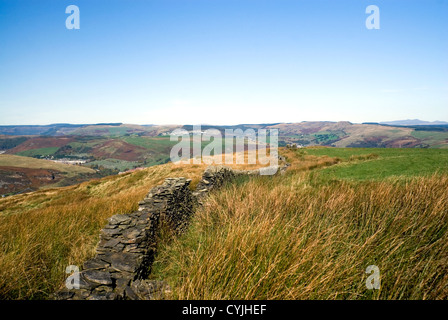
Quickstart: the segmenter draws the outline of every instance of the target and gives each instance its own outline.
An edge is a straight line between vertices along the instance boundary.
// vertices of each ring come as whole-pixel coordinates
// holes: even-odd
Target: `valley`
[[[61,178],[58,172],[38,172],[34,173],[24,169],[18,169],[14,172],[15,165],[9,166],[0,162],[0,170],[2,170],[0,193],[6,195],[33,190],[50,185],[68,185],[93,178],[117,174],[138,168],[144,168],[166,163],[170,161],[170,150],[178,142],[170,140],[170,132],[179,127],[191,133],[194,127],[190,125],[182,125],[161,126],[155,125],[105,124],[83,125],[60,124],[44,126],[0,126],[0,152],[5,155],[13,155],[36,159],[62,163],[90,169],[89,174],[81,173],[73,174],[69,177]],[[254,129],[279,130],[279,147],[288,145],[296,147],[325,146],[341,148],[415,148],[444,149],[448,148],[448,129],[445,124],[433,125],[395,126],[369,123],[363,124],[355,124],[348,122],[322,122],[313,122],[260,124],[245,124],[229,126],[202,126],[203,131],[213,127],[223,134],[226,129]]]

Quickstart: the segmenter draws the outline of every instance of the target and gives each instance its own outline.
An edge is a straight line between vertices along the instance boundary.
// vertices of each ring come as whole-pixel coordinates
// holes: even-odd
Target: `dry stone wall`
[[[182,233],[187,227],[196,205],[201,204],[201,200],[209,191],[217,188],[241,175],[260,175],[260,170],[243,171],[220,166],[216,167],[208,167],[193,193],[190,188],[191,179],[179,178],[169,178],[162,184],[151,189],[147,196],[140,202],[138,211],[128,214],[118,214],[109,218],[107,224],[101,231],[95,257],[85,262],[82,269],[79,273],[79,287],[71,289],[65,288],[55,293],[54,298],[61,300],[114,300],[118,299],[143,300],[162,298],[169,288],[163,281],[147,280],[155,254],[157,245],[157,234],[161,223],[165,223],[175,233]],[[286,163],[279,168],[281,174],[288,167]]]
[[[156,292],[160,292],[163,284],[159,282],[143,280],[148,276],[156,247],[156,238],[160,220],[168,218],[167,222],[172,225],[174,230],[182,228],[188,220],[193,211],[192,191],[188,188],[191,181],[184,178],[168,178],[163,184],[151,189],[147,196],[140,202],[138,211],[130,214],[121,214],[115,215],[108,219],[108,224],[100,231],[100,239],[96,251],[96,256],[83,264],[83,269],[79,274],[79,289],[64,289],[56,293],[56,299],[91,299],[95,300],[130,299],[151,299]]]

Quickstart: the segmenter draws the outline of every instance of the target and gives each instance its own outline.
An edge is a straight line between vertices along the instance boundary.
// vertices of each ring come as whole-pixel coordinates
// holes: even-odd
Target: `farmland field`
[[[54,154],[54,153],[58,151],[59,147],[49,147],[47,148],[40,148],[23,151],[16,153],[17,155],[22,156],[33,157],[42,156],[42,157],[46,156],[50,156]]]
[[[403,149],[381,148],[307,148],[304,152],[309,155],[337,157],[342,159],[343,161],[337,165],[324,169],[319,172],[319,176],[327,180],[336,179],[369,180],[381,180],[387,178],[407,178],[417,176],[430,176],[436,173],[448,173],[448,150],[438,149]],[[370,155],[370,159],[363,160]]]

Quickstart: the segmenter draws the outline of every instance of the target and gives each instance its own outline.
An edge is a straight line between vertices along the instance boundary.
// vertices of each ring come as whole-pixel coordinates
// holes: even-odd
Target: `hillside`
[[[91,167],[101,170],[105,169],[116,170],[109,173],[116,173],[130,169],[165,163],[169,161],[169,152],[171,148],[175,143],[170,141],[169,137],[128,135],[120,136],[93,136],[74,135],[70,136],[59,136],[55,137],[47,136],[31,136],[23,137],[20,141],[18,137],[2,139],[4,147],[2,153],[38,158],[42,158],[76,160],[82,160],[87,162],[86,167]]]
[[[339,147],[356,147],[399,148],[448,148],[448,130],[434,126],[419,128],[385,126],[377,124],[353,124],[349,122],[301,122],[303,123],[280,124],[268,127],[278,129],[281,137],[278,141],[283,141],[289,143],[297,143],[305,146],[312,145],[319,145]]]
[[[72,264],[79,265],[94,254],[95,247],[98,242],[99,231],[106,224],[106,219],[115,214],[136,211],[138,202],[145,196],[149,189],[161,183],[166,177],[181,176],[192,179],[191,188],[195,187],[207,165],[177,165],[170,163],[133,172],[101,178],[62,188],[48,188],[24,194],[20,194],[0,199],[0,299],[26,299],[47,298],[62,284],[66,276],[64,272],[66,266]],[[257,165],[233,165],[239,169],[250,169],[258,167]],[[35,160],[40,163],[44,162],[49,165],[61,169],[60,165],[44,160]],[[78,167],[85,170],[89,169]]]
[[[422,150],[423,156],[413,160],[413,152],[399,154],[401,161],[415,161],[413,170],[406,169],[385,170],[383,174],[375,175],[383,162],[387,167],[390,159],[394,159],[401,150],[389,149],[380,154],[371,154],[369,149],[306,149],[297,151],[285,150],[284,154],[292,164],[285,176],[256,178],[230,186],[212,195],[205,206],[197,211],[188,232],[181,237],[165,241],[156,258],[152,279],[167,281],[171,288],[168,299],[256,299],[448,299],[448,204],[448,175],[447,150],[437,154]],[[380,269],[381,290],[366,289],[366,268],[374,264]],[[337,174],[326,177],[331,169]],[[357,171],[356,176],[347,174],[352,170]]]
[[[206,205],[197,211],[187,233],[178,238],[163,237],[156,258],[152,278],[165,280],[171,285],[173,299],[448,299],[447,256],[448,150],[404,149],[354,149],[306,148],[280,150],[292,165],[284,176],[248,178],[215,192],[207,200]],[[198,182],[206,165],[176,165],[169,163],[122,175],[103,178],[68,187],[42,190],[0,200],[0,297],[25,299],[46,298],[64,283],[66,265],[78,265],[93,256],[99,233],[107,218],[115,214],[133,212],[148,190],[168,177],[192,178],[192,189]],[[378,265],[383,275],[381,291],[370,291],[365,288],[365,268],[372,263]],[[402,162],[413,161],[413,170],[394,168],[393,162],[398,156]],[[330,176],[326,170],[335,170]]]
[[[22,192],[27,192],[36,190],[42,187],[57,186],[67,185],[77,183],[98,177],[95,170],[80,166],[57,163],[51,161],[13,155],[0,154],[0,195]]]

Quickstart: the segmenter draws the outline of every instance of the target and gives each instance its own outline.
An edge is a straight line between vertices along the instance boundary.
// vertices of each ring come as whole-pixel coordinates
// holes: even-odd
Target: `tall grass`
[[[234,185],[212,195],[205,206],[197,212],[189,230],[186,234],[165,244],[156,260],[154,277],[168,281],[172,288],[172,299],[448,299],[448,176],[415,179],[407,183],[380,182],[358,183],[338,181],[331,184],[313,186],[306,173],[295,172],[283,177],[270,178],[254,178],[245,185]],[[367,290],[365,269],[370,265],[376,265],[380,268],[381,286],[380,290]]]
[[[106,223],[106,219],[115,214],[135,212],[138,203],[154,185],[159,184],[175,170],[182,176],[198,181],[205,166],[175,166],[167,164],[124,175],[104,178],[69,187],[39,191],[32,193],[5,198],[0,201],[0,299],[41,299],[46,298],[65,282],[65,267],[71,264],[81,266],[83,262],[94,255],[94,251],[99,238],[99,231]]]
[[[448,299],[448,175],[379,181],[322,180],[310,170],[333,166],[343,162],[355,164],[376,163],[376,155],[337,156],[314,155],[301,151],[283,150],[291,166],[284,176],[246,178],[213,193],[195,215],[186,234],[162,243],[155,261],[153,277],[168,281],[172,288],[172,299]],[[80,265],[93,256],[100,230],[111,215],[136,211],[137,204],[153,186],[159,184],[167,177],[183,176],[192,179],[192,189],[197,184],[206,165],[175,165],[170,163],[127,174],[95,180],[75,186],[46,190],[0,199],[0,299],[27,299],[46,298],[64,283],[66,265]],[[381,290],[366,290],[366,266],[377,265],[381,273]],[[238,165],[238,169],[252,169],[254,165]]]
[[[70,187],[48,189],[0,199],[0,299],[45,299],[63,284],[66,277],[65,268],[69,265],[77,265],[81,267],[83,262],[94,255],[99,238],[100,229],[106,224],[106,219],[115,214],[137,211],[138,203],[148,192],[153,187],[163,182],[164,178],[180,176],[192,179],[191,187],[194,188],[200,179],[205,168],[206,164],[188,165],[169,164],[152,167],[136,172],[94,180]],[[254,168],[259,165],[243,165],[232,165],[240,169]]]

